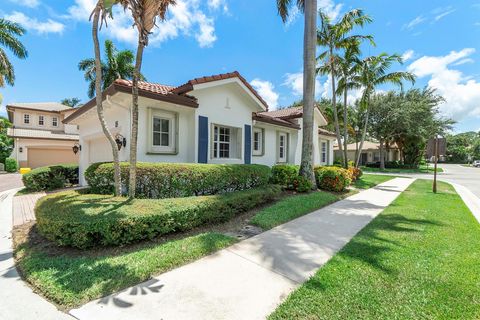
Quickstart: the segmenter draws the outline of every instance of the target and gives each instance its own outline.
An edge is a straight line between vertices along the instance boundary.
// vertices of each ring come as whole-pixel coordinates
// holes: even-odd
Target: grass
[[[15,254],[17,264],[24,278],[38,291],[44,296],[55,303],[64,310],[81,305],[91,300],[102,297],[149,279],[153,275],[162,273],[217,251],[234,243],[236,239],[217,233],[209,232],[162,243],[147,243],[127,248],[113,248],[106,250],[83,252],[76,251],[56,253],[54,248],[49,248],[41,244],[44,241],[31,241],[18,244]],[[156,288],[144,288],[149,292]],[[36,233],[32,229],[29,234]]]
[[[480,273],[478,267],[480,263],[480,226],[452,187],[444,183],[439,183],[439,194],[431,193],[431,181],[419,180],[415,182],[375,219],[360,232],[322,268],[310,279],[294,292],[270,315],[271,319],[480,319]]]
[[[387,168],[383,170],[378,169],[380,168],[361,167],[362,171],[367,172],[375,172],[396,173],[403,173],[407,174],[412,173],[432,173],[435,171],[433,165],[425,166],[427,165],[422,165],[418,169],[414,169],[392,168]],[[437,167],[437,173],[440,173],[445,171],[441,168]]]
[[[307,194],[303,194],[286,197],[272,205],[261,210],[254,216],[250,222],[254,225],[258,226],[265,230],[267,230],[309,213],[348,196],[352,195],[356,191],[351,191],[339,194],[322,191],[318,191]],[[371,175],[365,174],[353,184],[356,189],[368,189],[380,183],[390,180],[395,177],[389,176]]]

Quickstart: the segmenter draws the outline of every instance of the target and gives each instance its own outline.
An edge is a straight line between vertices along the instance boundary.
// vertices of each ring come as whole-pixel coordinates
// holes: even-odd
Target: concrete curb
[[[448,183],[449,183],[454,187],[456,191],[460,196],[466,205],[470,210],[475,218],[480,224],[480,199],[476,196],[467,188],[461,185],[455,183],[444,181]]]

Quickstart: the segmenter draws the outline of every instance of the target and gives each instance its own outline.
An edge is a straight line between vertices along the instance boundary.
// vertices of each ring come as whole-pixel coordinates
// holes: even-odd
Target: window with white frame
[[[157,153],[171,153],[175,152],[176,148],[176,114],[172,113],[154,110],[151,110],[150,143],[150,151]]]
[[[264,142],[263,137],[263,129],[259,128],[253,128],[253,155],[259,156],[263,155]]]
[[[38,120],[38,125],[40,126],[44,126],[45,122],[44,120],[45,120],[43,115],[39,115]]]
[[[278,135],[278,162],[287,162],[288,145],[287,138],[288,135],[286,133],[280,132]]]
[[[231,127],[219,125],[213,125],[212,130],[212,148],[211,153],[213,159],[239,159],[240,157],[238,152],[241,148],[239,147],[239,143],[242,143],[238,140],[240,133],[240,129],[238,128]]]
[[[52,125],[53,127],[57,127],[58,125],[58,118],[56,117],[52,117]]]
[[[30,115],[28,114],[24,114],[23,119],[24,124],[30,124]]]
[[[326,141],[322,141],[321,144],[321,161],[322,163],[326,163],[327,161],[327,143]]]

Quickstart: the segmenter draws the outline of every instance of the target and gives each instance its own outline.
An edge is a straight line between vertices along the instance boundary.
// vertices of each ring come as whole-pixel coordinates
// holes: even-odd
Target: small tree
[[[65,98],[60,101],[60,103],[64,105],[69,107],[74,108],[81,105],[81,103],[80,105],[81,99],[74,97],[72,98]]]
[[[7,128],[11,127],[12,124],[5,118],[0,116],[0,163],[5,163],[5,159],[9,157],[13,150],[13,139],[9,138],[7,135]]]

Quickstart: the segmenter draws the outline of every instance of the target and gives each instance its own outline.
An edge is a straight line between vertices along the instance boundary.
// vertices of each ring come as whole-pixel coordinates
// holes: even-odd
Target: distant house
[[[212,163],[216,164],[236,163],[273,165],[279,163],[299,164],[301,157],[303,108],[299,107],[270,111],[268,105],[243,77],[237,72],[193,79],[177,87],[145,82],[139,82],[139,110],[138,161],[150,162]],[[80,143],[80,182],[86,184],[82,174],[89,165],[96,162],[112,160],[111,148],[102,131],[95,109],[96,103],[94,98],[65,119],[64,124],[79,125]],[[125,80],[117,80],[103,92],[106,121],[110,130],[117,139],[120,148],[119,155],[121,161],[128,161],[131,124],[131,98],[132,82]],[[315,109],[314,116],[313,156],[315,165],[333,164],[333,147],[334,135],[322,129],[327,123],[319,109]]]
[[[428,140],[426,149],[425,156],[428,161],[433,162],[435,161],[435,140],[436,139],[432,138]],[[442,162],[446,161],[447,143],[446,138],[438,138],[438,149],[439,161]]]
[[[79,156],[72,151],[72,147],[79,141],[77,126],[75,125],[64,124],[62,121],[76,110],[55,102],[48,102],[46,103],[13,103],[6,106],[9,120],[13,126],[7,130],[7,135],[14,139],[14,147],[11,157],[17,160],[20,167],[24,167],[35,168],[48,165],[64,163],[77,163]]]
[[[363,145],[362,151],[360,159],[360,164],[364,165],[371,162],[380,162],[380,144],[377,142],[365,141]],[[400,161],[400,153],[398,148],[396,144],[392,144],[387,147],[386,145],[384,151],[385,157],[385,161]],[[347,144],[348,159],[354,161],[357,148],[357,143]],[[341,159],[342,156],[337,145],[334,146],[335,159]],[[359,148],[360,143],[358,143]]]

